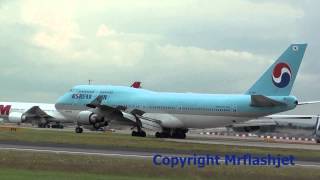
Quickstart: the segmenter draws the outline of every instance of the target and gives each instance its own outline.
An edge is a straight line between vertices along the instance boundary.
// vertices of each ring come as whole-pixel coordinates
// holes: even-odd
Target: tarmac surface
[[[257,137],[245,137],[227,136],[203,135],[195,133],[188,133],[186,139],[164,139],[165,141],[182,142],[189,143],[210,144],[231,145],[241,146],[256,147],[264,147],[277,148],[292,149],[313,150],[319,150],[320,152],[320,144],[318,144],[314,142],[310,143],[298,142],[289,141],[277,142],[272,140],[262,140],[261,138]],[[130,134],[132,132],[127,130],[126,130],[122,130],[120,131],[116,131],[116,133],[126,134]],[[151,133],[149,133],[150,136],[155,136]]]
[[[190,134],[192,135],[188,135],[187,139],[166,139],[166,141],[183,142],[191,143],[210,144],[232,145],[242,146],[257,147],[264,147],[277,148],[294,149],[315,150],[319,150],[320,152],[320,144],[303,144],[279,142],[273,142],[263,141],[258,138],[253,138],[247,137],[247,138],[223,136],[209,136]]]

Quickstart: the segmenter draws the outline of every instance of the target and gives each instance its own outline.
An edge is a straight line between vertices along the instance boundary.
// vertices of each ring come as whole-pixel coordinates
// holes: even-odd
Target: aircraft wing
[[[25,120],[22,121],[25,122],[29,122],[35,120],[43,123],[44,121],[42,120],[45,120],[45,122],[59,122],[59,120],[56,116],[52,116],[52,114],[49,114],[45,112],[38,106],[34,106],[32,107],[23,113],[24,117],[25,115]]]
[[[138,109],[135,109],[130,112],[126,112],[127,108],[122,106],[114,107],[103,105],[102,104],[103,97],[101,96],[97,96],[93,101],[88,104],[87,103],[87,107],[94,108],[98,108],[98,110],[100,113],[107,114],[119,115],[120,114],[125,118],[118,121],[120,121],[127,120],[132,123],[137,123],[137,121],[136,117],[140,119],[142,127],[148,129],[153,129],[153,130],[157,129],[161,129],[160,123],[161,121],[155,119],[144,117],[143,116],[144,112]]]
[[[28,116],[26,117],[35,118],[53,118],[53,117],[49,115],[45,112],[38,106],[34,106],[32,107],[25,112],[24,115]]]
[[[161,128],[161,124],[160,126],[161,121],[156,119],[143,116],[143,114],[139,114],[141,115],[135,115],[140,119],[142,127],[143,128],[151,130],[160,131],[162,127]],[[136,121],[136,120],[133,114],[127,112],[121,111],[123,115],[124,118],[131,121],[135,123]],[[134,109],[133,111],[135,111]]]
[[[100,107],[103,99],[103,96],[100,95],[98,96],[92,101],[88,104],[85,106],[92,108]]]
[[[161,131],[162,127],[161,126],[161,121],[157,119],[141,116],[138,117],[140,118],[142,123],[142,127],[147,129],[157,131]]]

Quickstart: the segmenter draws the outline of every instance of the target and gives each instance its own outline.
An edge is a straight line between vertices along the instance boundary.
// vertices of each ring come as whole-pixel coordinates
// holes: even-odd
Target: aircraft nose
[[[67,104],[71,104],[72,102],[72,94],[68,92],[68,93],[65,94],[59,97],[55,104],[56,109],[59,109],[63,107],[60,107]]]

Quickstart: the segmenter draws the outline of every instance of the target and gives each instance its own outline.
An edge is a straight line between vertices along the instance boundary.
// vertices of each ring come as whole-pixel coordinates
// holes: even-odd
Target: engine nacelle
[[[24,113],[15,112],[11,112],[8,117],[9,122],[14,123],[19,123],[23,122],[27,120],[26,115],[22,114]]]
[[[80,113],[79,111],[78,118],[78,122],[84,124],[93,124],[99,121],[98,115],[90,111],[81,111]]]

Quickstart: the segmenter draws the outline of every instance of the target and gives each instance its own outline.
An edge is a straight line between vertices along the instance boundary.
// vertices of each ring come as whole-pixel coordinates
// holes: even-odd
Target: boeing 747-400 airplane
[[[307,46],[307,44],[292,44],[288,48],[278,59],[256,82],[251,88],[243,94],[209,94],[187,93],[157,92],[140,88],[133,88],[122,86],[100,85],[79,85],[74,87],[57,101],[56,107],[62,114],[68,118],[77,120],[78,124],[76,130],[77,134],[82,132],[81,125],[93,125],[96,129],[114,122],[136,126],[138,130],[132,132],[132,136],[146,136],[146,132],[141,129],[146,128],[157,130],[155,137],[162,137],[185,138],[188,128],[208,128],[226,126],[235,123],[237,123],[294,109],[298,105],[307,103],[300,103],[295,96],[290,95],[296,76]]]

